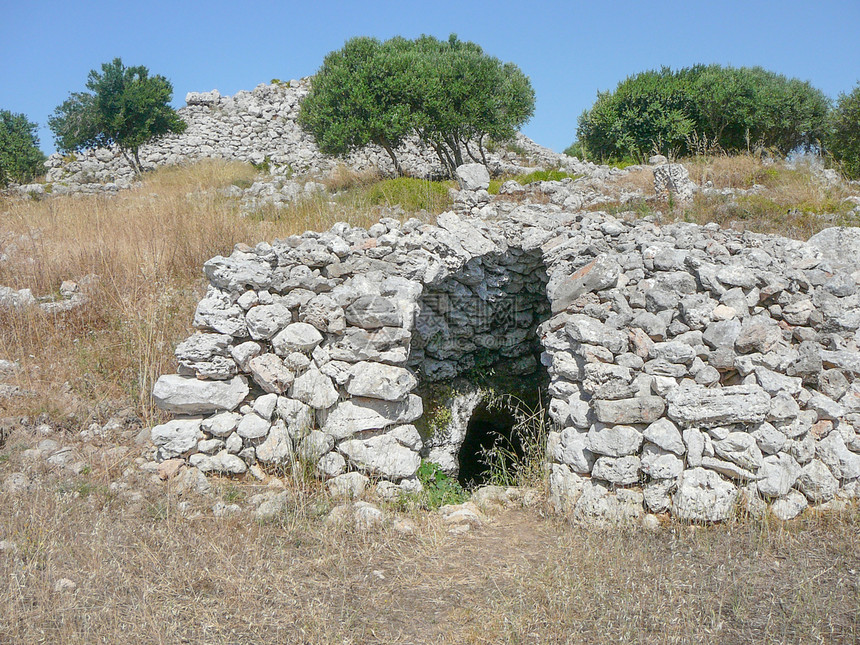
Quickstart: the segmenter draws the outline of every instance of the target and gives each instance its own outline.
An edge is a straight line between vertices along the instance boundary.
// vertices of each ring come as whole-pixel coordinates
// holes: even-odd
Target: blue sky
[[[118,56],[127,65],[141,64],[173,81],[175,106],[182,106],[186,92],[216,89],[227,95],[278,78],[285,80],[313,74],[327,52],[341,47],[348,38],[359,35],[416,37],[424,32],[444,39],[451,33],[480,44],[486,52],[519,65],[530,78],[537,95],[536,115],[522,130],[537,142],[560,151],[574,140],[577,116],[592,104],[598,90],[611,89],[626,76],[664,65],[679,67],[700,63],[759,66],[808,81],[832,97],[851,90],[860,79],[860,1],[702,1],[526,2],[411,1],[225,2],[88,0],[40,1],[0,0],[0,108],[23,113],[40,125],[41,148],[53,152],[53,138],[46,125],[49,114],[73,91],[82,91],[89,71]]]

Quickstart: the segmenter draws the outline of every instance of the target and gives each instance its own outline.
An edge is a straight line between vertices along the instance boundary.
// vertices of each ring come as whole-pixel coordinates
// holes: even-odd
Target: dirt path
[[[556,523],[538,519],[533,511],[508,510],[489,518],[483,526],[462,535],[444,534],[436,545],[425,553],[414,554],[406,559],[379,562],[370,567],[369,578],[377,581],[369,595],[375,616],[370,621],[383,624],[391,642],[408,644],[465,642],[485,642],[481,636],[481,625],[476,622],[481,613],[511,594],[517,580],[534,575],[555,547],[559,537]]]

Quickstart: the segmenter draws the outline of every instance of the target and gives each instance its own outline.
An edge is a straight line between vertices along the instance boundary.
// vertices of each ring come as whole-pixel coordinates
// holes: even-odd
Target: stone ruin
[[[213,158],[254,163],[283,180],[273,188],[262,186],[263,195],[257,190],[249,192],[248,197],[280,198],[289,201],[300,195],[305,185],[287,180],[293,175],[326,175],[342,163],[356,171],[377,170],[386,175],[393,174],[393,165],[387,153],[379,146],[369,145],[341,160],[321,153],[312,136],[304,132],[297,123],[300,104],[309,91],[311,78],[259,85],[251,91],[241,91],[232,96],[221,95],[217,90],[187,93],[185,106],[176,111],[188,126],[184,133],[168,135],[141,147],[139,156],[144,170]],[[48,169],[46,180],[52,194],[112,193],[119,189],[132,187],[137,179],[132,167],[117,147],[88,150],[72,155],[52,154],[46,163]],[[487,152],[487,161],[493,172],[500,174],[516,174],[532,170],[519,165],[522,157],[533,166],[557,166],[576,172],[596,166],[550,151],[518,133],[515,140],[516,153],[501,147],[493,152]],[[406,174],[419,177],[439,177],[443,171],[434,151],[414,138],[408,138],[396,152]],[[35,184],[20,187],[23,194],[45,194],[45,186]]]
[[[210,285],[193,318],[199,331],[177,347],[178,373],[160,377],[152,393],[160,408],[180,416],[151,430],[159,459],[183,458],[202,471],[239,474],[262,465],[306,463],[338,491],[372,484],[382,498],[421,489],[416,473],[423,456],[452,473],[476,466],[470,450],[505,422],[487,416],[485,378],[496,391],[540,392],[551,428],[546,453],[551,505],[585,523],[617,522],[664,511],[686,521],[722,521],[740,505],[760,513],[766,505],[781,519],[793,518],[809,505],[832,505],[860,495],[860,236],[857,229],[829,228],[807,242],[686,223],[667,224],[572,207],[574,187],[588,180],[565,181],[549,203],[535,203],[505,194],[492,198],[483,190],[461,192],[454,211],[440,215],[436,224],[384,219],[367,230],[340,223],[327,232],[312,232],[252,247],[239,244],[229,257],[214,257],[203,266]]]

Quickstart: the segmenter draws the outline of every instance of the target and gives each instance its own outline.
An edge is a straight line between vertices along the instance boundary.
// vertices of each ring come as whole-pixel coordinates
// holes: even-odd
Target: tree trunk
[[[478,146],[482,161],[485,166],[489,169],[488,163],[483,145],[483,139],[486,135],[483,132],[478,139]]]
[[[472,152],[469,146],[469,144],[468,140],[464,140],[463,142],[466,152],[472,161],[476,163],[480,163],[480,161]]]
[[[396,156],[395,152],[390,144],[385,138],[380,141],[380,145],[384,148],[391,158],[395,169],[395,173],[396,177],[403,177],[403,171],[400,163]]]
[[[447,163],[442,153],[441,147],[434,143],[430,143],[431,147],[433,148],[436,153],[442,167],[443,173],[447,173],[448,169]]]
[[[456,176],[455,174],[456,166],[448,150],[444,144],[432,142],[431,145],[437,153],[443,168],[443,170],[450,179],[454,179]]]
[[[135,153],[135,158],[129,156],[128,151],[124,148],[120,148],[121,153],[127,162],[134,172],[136,177],[140,177],[141,171],[139,165],[139,163],[135,163],[135,159],[137,156]]]

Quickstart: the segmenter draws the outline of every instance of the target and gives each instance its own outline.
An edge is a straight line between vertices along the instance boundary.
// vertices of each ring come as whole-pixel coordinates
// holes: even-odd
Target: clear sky
[[[594,102],[597,91],[611,89],[628,75],[666,65],[675,68],[704,62],[747,67],[756,65],[808,81],[832,97],[851,90],[860,79],[860,0],[700,1],[508,1],[481,2],[438,0],[432,2],[394,1],[243,1],[85,0],[44,1],[0,0],[0,108],[23,113],[38,124],[42,149],[54,151],[53,137],[46,125],[48,116],[72,91],[83,91],[88,72],[119,56],[126,65],[143,65],[173,81],[175,107],[181,107],[187,92],[217,89],[225,95],[277,78],[286,80],[314,74],[326,53],[341,47],[350,36],[369,35],[384,39],[397,35],[411,38],[425,33],[444,39],[451,33],[480,44],[487,53],[518,64],[531,79],[537,95],[536,114],[522,130],[537,142],[560,152],[575,139],[577,116]]]

